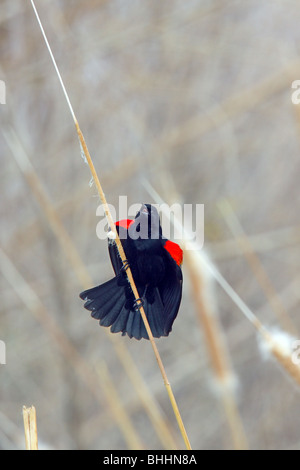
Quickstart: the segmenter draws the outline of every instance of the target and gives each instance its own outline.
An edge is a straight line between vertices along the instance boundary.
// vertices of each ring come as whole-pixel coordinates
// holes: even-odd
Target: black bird
[[[108,245],[110,257],[115,274],[114,278],[98,286],[80,293],[80,298],[85,301],[84,307],[91,312],[92,317],[99,320],[101,326],[109,326],[112,333],[120,332],[138,340],[142,338],[149,339],[139,308],[143,305],[153,336],[157,338],[169,335],[180,306],[182,294],[182,275],[181,266],[183,253],[179,245],[163,237],[158,213],[155,207],[149,204],[143,204],[133,220],[123,220],[116,222],[116,227],[124,249],[127,260],[123,263],[114,240],[109,238]],[[126,268],[129,264],[140,298],[138,303],[134,296],[126,274]]]

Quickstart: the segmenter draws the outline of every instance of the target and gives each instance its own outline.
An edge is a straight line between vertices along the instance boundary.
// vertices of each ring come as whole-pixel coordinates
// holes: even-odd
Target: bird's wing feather
[[[171,332],[173,323],[178,313],[182,297],[182,282],[183,284],[182,272],[179,264],[179,260],[183,261],[182,260],[182,252],[180,256],[180,251],[182,251],[178,245],[176,246],[180,249],[177,252],[179,256],[175,260],[173,255],[167,250],[166,250],[165,254],[168,259],[169,263],[171,263],[172,269],[168,269],[166,276],[164,281],[160,287],[161,298],[164,305],[165,317],[166,318],[165,325],[165,334],[167,335]]]
[[[110,259],[116,276],[117,275],[118,275],[123,265],[122,259],[121,258],[116,244],[114,240],[109,238],[108,241],[108,247]],[[133,221],[129,220],[124,220],[116,222],[116,228],[117,230],[122,243],[124,245],[123,241],[122,240],[127,238],[127,236],[128,228]]]

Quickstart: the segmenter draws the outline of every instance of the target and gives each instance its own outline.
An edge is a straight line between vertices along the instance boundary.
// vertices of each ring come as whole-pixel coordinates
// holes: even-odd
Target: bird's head
[[[130,225],[129,231],[131,238],[136,239],[144,239],[142,240],[151,239],[153,240],[162,238],[162,232],[159,215],[156,207],[150,204],[142,204],[141,208],[137,213],[135,217],[134,223]]]

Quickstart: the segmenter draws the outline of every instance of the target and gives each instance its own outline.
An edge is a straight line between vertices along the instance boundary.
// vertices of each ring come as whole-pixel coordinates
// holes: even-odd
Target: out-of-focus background
[[[154,201],[144,185],[146,179],[166,201],[205,205],[205,254],[265,327],[288,332],[299,339],[299,264],[300,260],[299,181],[300,105],[292,104],[292,82],[300,78],[300,11],[298,1],[181,1],[71,0],[35,1],[109,204],[118,207],[119,195],[127,195],[129,204]],[[98,197],[88,167],[82,159],[74,125],[31,6],[30,2],[2,0],[0,6],[0,78],[6,85],[6,104],[1,104],[1,157],[0,339],[6,345],[6,364],[0,365],[0,449],[24,449],[22,405],[36,406],[40,448],[69,449],[185,448],[150,343],[112,334],[91,318],[78,297],[80,291],[109,279],[113,274],[107,251],[107,243],[96,236]],[[217,355],[226,359],[226,368],[236,380],[235,396],[216,374],[203,321],[196,308],[195,297],[187,267],[184,263],[184,288],[182,305],[170,336],[156,341],[193,449],[295,449],[299,448],[299,388],[274,360],[265,360],[260,350],[257,331],[225,291],[212,280],[212,308],[217,324]]]

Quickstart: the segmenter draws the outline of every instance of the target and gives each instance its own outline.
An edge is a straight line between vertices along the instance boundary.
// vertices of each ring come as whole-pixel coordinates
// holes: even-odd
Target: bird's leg
[[[118,283],[119,286],[126,286],[128,283],[127,273],[126,272],[129,267],[130,267],[129,262],[126,258],[123,262],[118,275],[119,278]]]
[[[140,298],[136,299],[135,300],[133,305],[135,310],[140,310],[140,309],[144,304],[146,298],[146,294],[149,284],[147,284],[144,291],[143,295]]]

